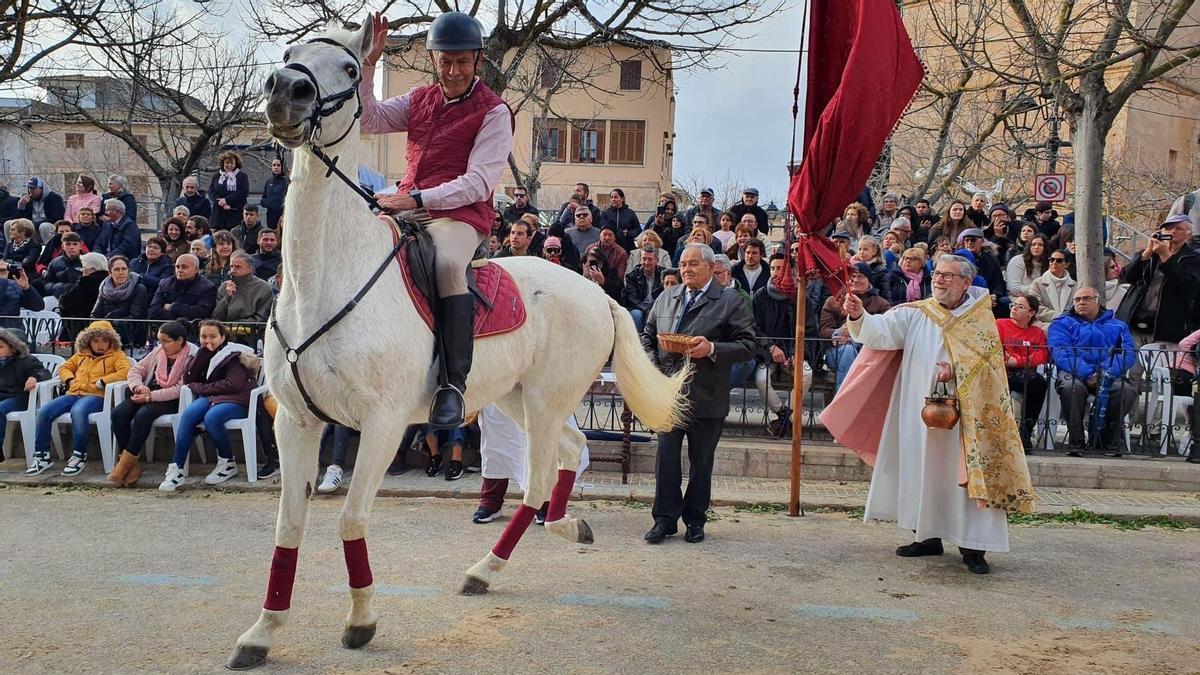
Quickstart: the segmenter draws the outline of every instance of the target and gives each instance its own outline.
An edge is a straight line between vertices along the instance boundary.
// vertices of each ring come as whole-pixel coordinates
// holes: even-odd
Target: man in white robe
[[[890,520],[915,533],[915,541],[896,550],[902,558],[943,554],[942,539],[958,546],[969,571],[985,575],[989,570],[984,553],[1009,549],[1006,510],[1032,511],[1033,497],[1006,386],[996,380],[994,359],[999,358],[999,378],[1003,380],[1003,362],[987,289],[971,287],[976,272],[972,263],[958,256],[942,256],[933,277],[933,299],[901,305],[877,316],[865,313],[860,298],[848,293],[844,306],[850,334],[865,350],[843,389],[821,417],[836,438],[875,466],[863,519]],[[944,381],[953,396],[959,396],[963,419],[952,429],[929,428],[920,415],[933,384]],[[875,400],[866,406],[866,396]]]

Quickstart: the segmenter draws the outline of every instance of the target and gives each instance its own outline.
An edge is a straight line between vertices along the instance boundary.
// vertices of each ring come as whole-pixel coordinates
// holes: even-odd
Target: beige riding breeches
[[[428,223],[427,227],[435,247],[435,271],[439,298],[444,298],[468,293],[466,278],[466,271],[483,237],[474,227],[464,222],[448,218],[437,218]]]

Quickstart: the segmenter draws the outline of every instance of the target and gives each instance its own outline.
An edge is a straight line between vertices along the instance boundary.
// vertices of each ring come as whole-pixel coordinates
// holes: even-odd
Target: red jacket
[[[481,82],[477,82],[468,94],[452,103],[445,104],[441,86],[436,84],[417,88],[412,93],[409,112],[407,146],[407,168],[398,192],[405,195],[415,189],[428,189],[454,180],[466,173],[469,157],[480,129],[488,112],[505,102]],[[490,199],[445,211],[428,209],[432,218],[447,217],[470,224],[481,234],[489,234],[495,215]]]
[[[1018,369],[1033,368],[1049,362],[1049,353],[1046,348],[1047,342],[1046,333],[1039,327],[1032,325],[1028,328],[1022,329],[1009,318],[997,319],[997,327],[1002,345],[1004,349],[1006,362],[1009,358],[1016,359]]]

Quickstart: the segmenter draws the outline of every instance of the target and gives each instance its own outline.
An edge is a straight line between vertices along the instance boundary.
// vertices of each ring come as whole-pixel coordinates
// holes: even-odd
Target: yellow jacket
[[[108,321],[95,321],[77,335],[76,342],[76,352],[61,368],[59,377],[64,382],[69,382],[67,395],[84,395],[103,396],[103,387],[97,387],[97,382],[102,381],[105,385],[125,380],[131,365],[130,360],[121,349],[121,339]],[[90,341],[96,337],[107,337],[111,343],[111,348],[101,356],[94,356],[89,346]]]

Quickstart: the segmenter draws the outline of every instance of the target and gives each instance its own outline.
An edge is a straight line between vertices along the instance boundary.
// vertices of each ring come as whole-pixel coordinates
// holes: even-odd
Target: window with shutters
[[[85,136],[81,133],[65,133],[65,149],[83,149],[85,146]]]
[[[644,163],[645,157],[645,121],[636,120],[610,120],[609,125],[609,164],[640,165]]]
[[[566,120],[560,119],[548,119],[543,121],[535,120],[534,151],[544,162],[567,162],[567,138],[568,124]]]
[[[576,163],[597,164],[603,164],[605,151],[605,120],[573,120],[572,125],[572,162]]]
[[[619,90],[641,90],[642,70],[642,61],[638,59],[631,59],[620,62],[620,79]]]

